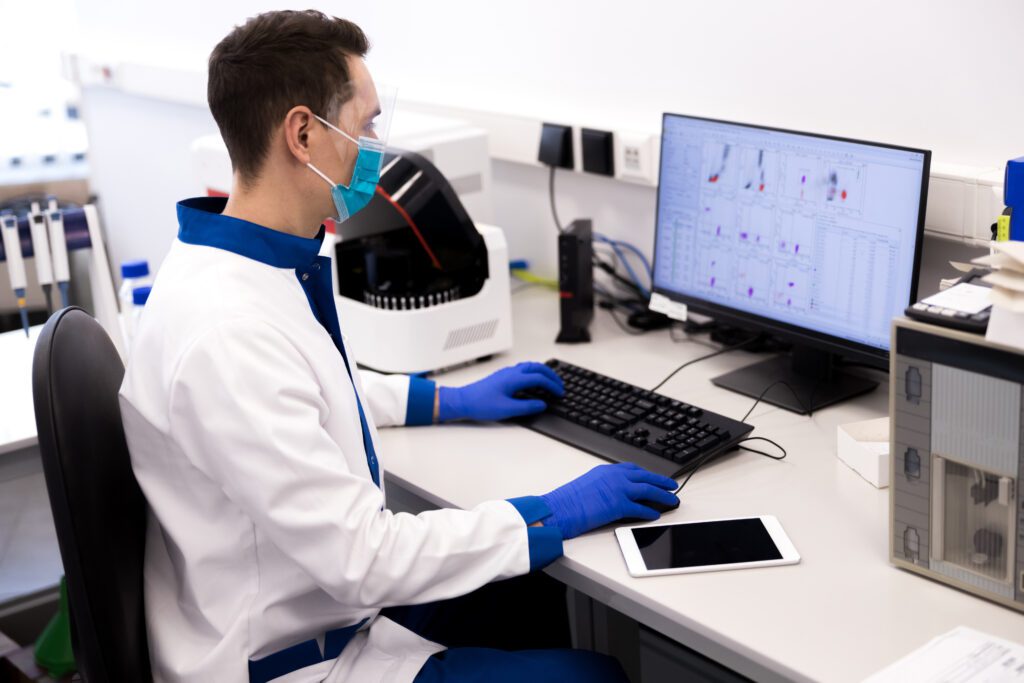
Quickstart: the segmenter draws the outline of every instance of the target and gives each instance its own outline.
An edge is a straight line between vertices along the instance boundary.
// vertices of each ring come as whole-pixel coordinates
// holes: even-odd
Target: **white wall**
[[[400,86],[403,98],[602,127],[657,132],[665,110],[925,147],[935,151],[934,162],[996,168],[1024,152],[1024,54],[1016,34],[1024,24],[1024,1],[996,0],[969,3],[946,0],[863,0],[857,3],[828,3],[806,0],[688,2],[522,1],[501,4],[466,0],[427,3],[408,0],[381,3],[315,3],[319,8],[361,23],[375,43],[369,62],[378,79]],[[247,16],[279,4],[242,0],[215,3],[181,0],[173,8],[128,1],[77,0],[82,37],[86,46],[115,46],[122,55],[160,56],[168,63],[200,65],[220,36]],[[645,250],[652,243],[654,191],[576,174],[558,179],[562,220],[579,215],[593,215],[596,228],[625,237],[632,234]],[[495,167],[496,221],[508,229],[514,256],[531,256],[550,269],[553,247],[546,205],[546,175],[541,169],[499,162]]]
[[[1018,33],[1024,22],[1024,4],[1018,0],[862,0],[856,3],[825,3],[815,0],[731,0],[674,2],[586,0],[508,2],[391,0],[377,3],[316,2],[312,5],[363,24],[374,44],[370,62],[381,77],[401,86],[408,96],[427,96],[463,106],[491,105],[505,111],[629,125],[657,132],[661,112],[666,110],[898,142],[933,149],[940,160],[975,165],[1002,164],[1010,153],[1023,151],[1024,55]],[[180,0],[172,5],[122,0],[78,0],[80,28],[86,41],[112,43],[121,51],[192,53],[202,59],[232,25],[257,12],[283,5],[259,0]]]

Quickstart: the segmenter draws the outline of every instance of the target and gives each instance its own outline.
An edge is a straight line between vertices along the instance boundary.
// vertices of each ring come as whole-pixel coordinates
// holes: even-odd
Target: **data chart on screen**
[[[890,320],[907,306],[912,285],[925,152],[916,151],[666,114],[663,129],[655,251],[655,286],[661,289],[873,347],[888,349]]]

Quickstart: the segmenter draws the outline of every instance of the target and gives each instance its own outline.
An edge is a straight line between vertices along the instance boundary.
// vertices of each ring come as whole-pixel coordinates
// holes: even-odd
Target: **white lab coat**
[[[505,501],[486,502],[469,511],[440,510],[414,515],[387,511],[383,491],[373,484],[366,459],[352,382],[328,333],[316,322],[294,269],[273,267],[230,251],[176,241],[158,275],[133,346],[120,396],[123,420],[134,472],[149,505],[145,563],[145,604],[151,657],[156,681],[247,682],[247,663],[338,627],[372,619],[338,657],[274,680],[290,681],[411,681],[430,655],[445,649],[376,614],[384,606],[422,603],[465,594],[489,582],[526,573],[530,568],[527,526],[516,507]],[[385,426],[404,422],[409,378],[356,371],[355,382],[377,443],[375,424]],[[382,473],[387,460],[376,446]]]

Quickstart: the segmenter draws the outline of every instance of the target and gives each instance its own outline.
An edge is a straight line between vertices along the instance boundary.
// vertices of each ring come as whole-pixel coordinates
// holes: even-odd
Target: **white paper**
[[[922,303],[943,308],[948,308],[975,315],[991,306],[991,288],[967,283],[961,283],[922,300]]]
[[[1015,312],[1008,307],[997,304],[993,309],[988,325],[985,336],[988,341],[1016,348],[1024,348],[1024,312]]]
[[[1024,242],[1018,241],[1008,240],[1006,241],[994,241],[989,244],[995,251],[1000,252],[1009,256],[1016,261],[1020,263],[1024,263]]]
[[[981,256],[972,259],[973,264],[1004,270],[1011,270],[1017,272],[1024,272],[1024,263],[1018,262],[1010,256],[1000,252],[990,254]]]
[[[1015,292],[1024,292],[1024,273],[1018,273],[1006,270],[996,271],[984,276],[982,280],[996,287],[1012,290]]]
[[[959,627],[932,640],[924,646],[868,678],[864,683],[1024,683],[1024,646],[965,627]]]
[[[1016,292],[1012,290],[1001,288],[993,288],[991,296],[994,309],[1002,308],[1015,313],[1024,313],[1024,293]]]

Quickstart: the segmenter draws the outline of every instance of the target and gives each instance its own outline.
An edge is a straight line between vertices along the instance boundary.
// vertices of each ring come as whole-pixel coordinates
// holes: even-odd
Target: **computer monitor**
[[[715,378],[713,383],[803,413],[872,390],[878,382],[840,370],[840,359],[885,368],[890,346],[890,324],[916,297],[930,161],[930,151],[667,113],[663,117],[654,255],[654,291],[724,323],[774,335],[794,344],[790,353]]]

